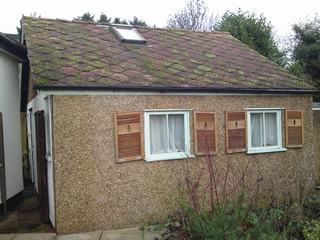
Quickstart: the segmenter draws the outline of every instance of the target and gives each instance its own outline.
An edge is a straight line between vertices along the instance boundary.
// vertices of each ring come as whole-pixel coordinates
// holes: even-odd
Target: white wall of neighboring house
[[[43,110],[44,112],[45,123],[46,145],[47,175],[48,187],[49,213],[49,218],[53,226],[55,226],[54,196],[53,173],[52,141],[52,134],[51,121],[52,117],[51,102],[51,96],[43,95],[39,94],[27,104],[27,120],[28,136],[29,158],[31,168],[32,180],[38,192],[37,166],[36,145],[36,135],[34,113]]]
[[[3,114],[4,142],[5,165],[6,183],[6,194],[8,199],[15,195],[23,190],[22,160],[21,139],[20,110],[19,75],[18,60],[5,53],[0,51],[0,110]]]

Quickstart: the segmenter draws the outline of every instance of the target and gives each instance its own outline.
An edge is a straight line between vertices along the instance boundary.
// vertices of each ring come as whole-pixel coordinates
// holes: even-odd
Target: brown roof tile
[[[285,70],[234,38],[229,33],[213,32],[191,32],[179,30],[151,28],[147,27],[135,27],[138,31],[147,41],[146,45],[122,43],[104,26],[98,26],[94,24],[75,21],[56,20],[24,17],[22,21],[30,62],[33,84],[38,87],[45,86],[49,87],[62,86],[89,86],[123,88],[139,88],[143,87],[158,88],[183,88],[187,89],[198,88],[217,89],[221,88],[240,89],[314,89],[301,80],[290,74]]]

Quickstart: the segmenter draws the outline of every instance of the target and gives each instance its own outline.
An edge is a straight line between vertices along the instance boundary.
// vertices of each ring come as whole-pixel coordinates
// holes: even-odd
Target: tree
[[[109,18],[105,13],[101,13],[100,18],[97,20],[94,19],[95,16],[90,14],[88,11],[87,13],[85,13],[81,16],[74,18],[74,20],[83,21],[90,21],[95,22],[99,24],[111,24],[109,23],[118,24],[123,24],[128,25],[129,23],[133,25],[147,26],[146,22],[142,20],[135,16],[134,15],[133,20],[128,23],[127,20],[116,17],[112,20],[110,16]]]
[[[111,22],[111,18],[108,18],[106,14],[102,13],[101,14],[99,20],[98,19],[97,23],[102,24],[109,24]]]
[[[130,21],[131,26],[132,25],[143,26],[147,26],[146,22],[143,20],[139,19],[135,16],[134,16],[132,21]]]
[[[170,15],[167,23],[167,27],[171,28],[188,30],[197,31],[212,31],[214,26],[212,14],[210,15],[207,5],[205,4],[203,0],[189,0],[185,8],[178,12],[172,15]]]
[[[320,90],[320,19],[316,16],[313,20],[298,24],[293,25],[294,36],[293,38],[292,59],[293,63],[291,64],[290,69],[293,73],[300,74],[304,74],[308,79],[309,77]]]
[[[87,21],[94,21],[94,17],[96,16],[90,14],[88,11],[87,13],[85,13],[81,16],[76,17],[78,18],[74,18],[74,20]]]
[[[228,11],[224,14],[219,22],[215,26],[215,30],[229,32],[233,36],[257,51],[266,57],[275,62],[283,66],[286,64],[285,53],[279,49],[275,40],[272,30],[272,26],[270,22],[262,15],[258,16],[253,13],[245,12],[243,12],[240,8],[236,13]]]
[[[116,17],[115,19],[114,17],[113,23],[116,24],[123,24],[127,25],[128,23],[125,19],[123,20],[119,19],[121,18]]]

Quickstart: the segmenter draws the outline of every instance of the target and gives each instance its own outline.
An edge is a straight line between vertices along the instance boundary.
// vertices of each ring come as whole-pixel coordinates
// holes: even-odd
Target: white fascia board
[[[127,96],[131,95],[135,96],[139,96],[139,95],[143,96],[147,95],[148,96],[298,96],[298,94],[278,94],[258,93],[260,94],[254,93],[212,93],[190,92],[165,92],[143,91],[101,91],[83,90],[85,91],[77,90],[38,90],[39,95],[73,96],[115,96],[123,95]]]

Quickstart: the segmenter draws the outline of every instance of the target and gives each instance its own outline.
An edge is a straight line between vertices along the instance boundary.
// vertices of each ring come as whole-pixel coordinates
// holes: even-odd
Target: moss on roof
[[[57,86],[77,86],[98,85],[104,87],[137,87],[141,86],[184,87],[209,87],[248,88],[260,88],[264,89],[273,88],[285,89],[290,88],[302,89],[311,87],[285,70],[234,38],[230,34],[218,32],[192,32],[180,30],[143,27],[135,27],[138,31],[147,41],[146,45],[122,43],[105,27],[86,22],[58,20],[24,17],[22,21],[22,25],[25,36],[31,68],[33,83],[38,85]]]

